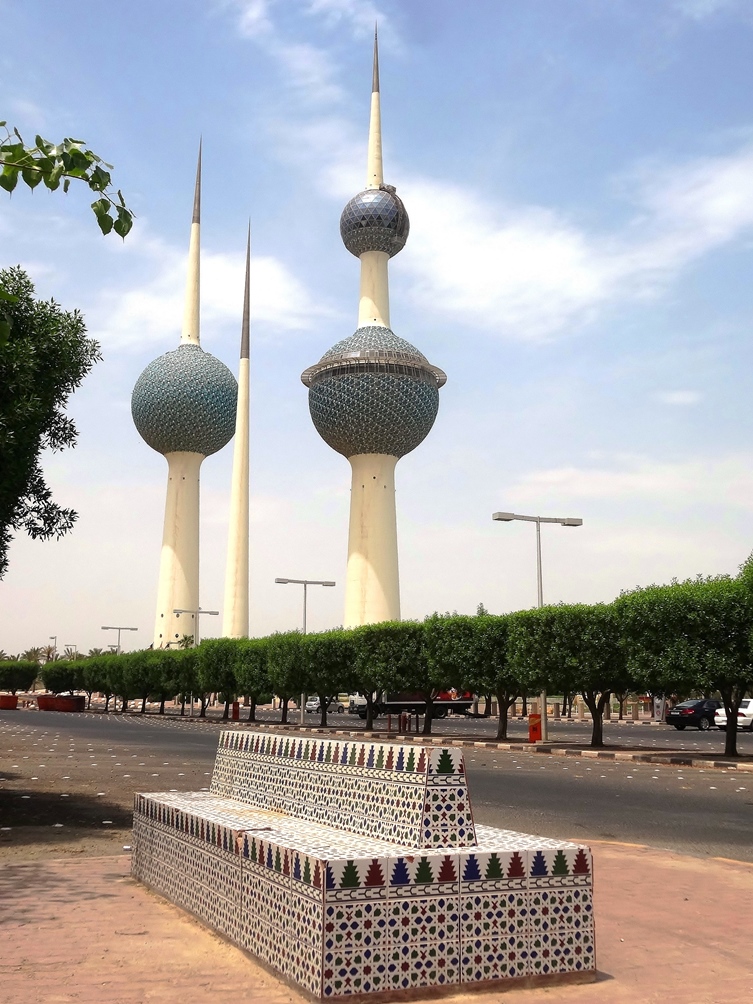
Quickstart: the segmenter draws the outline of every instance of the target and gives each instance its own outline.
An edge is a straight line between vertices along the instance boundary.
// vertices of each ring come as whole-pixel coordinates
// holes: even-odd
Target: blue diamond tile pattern
[[[302,375],[309,388],[309,405],[312,419],[318,432],[329,446],[346,457],[370,453],[401,457],[415,449],[431,431],[439,406],[439,387],[444,381],[444,374],[434,366],[413,346],[386,327],[372,325],[359,328],[352,336],[337,343],[325,353],[320,362]]]
[[[404,247],[409,233],[409,218],[402,201],[390,188],[363,190],[346,204],[340,219],[340,233],[346,248],[357,257],[367,251],[382,251],[392,257]]]
[[[162,454],[181,451],[197,453],[206,456],[214,454],[227,444],[234,434],[237,397],[237,383],[232,373],[222,362],[196,345],[186,344],[159,357],[147,366],[137,381],[132,394],[132,416],[138,431],[147,444]]]

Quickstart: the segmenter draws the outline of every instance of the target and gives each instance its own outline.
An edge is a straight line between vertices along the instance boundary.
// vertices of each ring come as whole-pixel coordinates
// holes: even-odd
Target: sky
[[[545,602],[604,602],[637,585],[736,571],[753,549],[753,415],[750,407],[753,313],[753,0],[320,0],[114,0],[95,16],[90,3],[0,0],[5,45],[0,55],[1,114],[28,139],[78,137],[114,166],[113,178],[138,218],[127,240],[99,235],[86,190],[0,193],[0,267],[21,264],[34,280],[38,296],[81,311],[104,356],[69,403],[80,435],[75,449],[43,457],[56,500],[80,513],[75,529],[60,541],[35,542],[18,535],[0,589],[0,648],[12,653],[56,639],[84,651],[116,641],[101,625],[136,626],[123,647],[143,647],[152,640],[167,464],[140,439],[130,417],[130,391],[146,364],[179,342],[197,147],[203,136],[202,257],[202,346],[237,372],[246,225],[252,225],[251,622],[254,636],[301,626],[301,588],[274,584],[275,577],[335,579],[336,588],[309,591],[308,629],[321,630],[342,623],[350,470],[314,431],[299,374],[357,326],[358,263],[340,243],[341,207],[364,186],[373,25],[379,23],[385,178],[404,200],[412,224],[408,244],[390,263],[392,328],[448,373],[434,430],[396,469],[402,617],[419,619],[434,611],[505,612],[536,603],[535,529],[529,524],[492,522],[494,510],[584,519],[581,528],[545,527],[542,533]],[[202,472],[201,605],[222,609],[232,445],[204,462]],[[222,619],[204,617],[203,635],[218,634]]]

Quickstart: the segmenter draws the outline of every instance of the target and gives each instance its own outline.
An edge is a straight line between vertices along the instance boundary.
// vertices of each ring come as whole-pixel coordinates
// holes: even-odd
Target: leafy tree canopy
[[[0,291],[5,290],[5,308],[12,320],[9,336],[0,346],[0,468],[0,578],[7,569],[7,553],[14,531],[23,530],[35,539],[59,538],[71,529],[77,517],[76,513],[55,503],[42,471],[40,459],[43,449],[59,450],[75,445],[77,429],[64,410],[69,397],[101,356],[98,343],[87,336],[83,318],[77,310],[65,311],[55,301],[44,302],[35,300],[33,283],[20,267],[0,271]]]

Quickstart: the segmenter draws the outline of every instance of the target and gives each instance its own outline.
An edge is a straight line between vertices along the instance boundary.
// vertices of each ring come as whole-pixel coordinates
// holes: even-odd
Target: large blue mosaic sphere
[[[409,233],[409,219],[403,203],[390,185],[377,189],[369,189],[361,192],[349,201],[342,212],[340,223],[340,233],[346,248],[357,257],[367,251],[383,251],[392,257],[404,247]]]
[[[446,380],[445,374],[433,365],[411,344],[395,335],[389,328],[373,325],[359,328],[352,336],[337,343],[314,365],[301,374],[304,384],[309,387],[309,409],[316,429],[329,446],[346,457],[371,453],[401,457],[415,449],[429,433],[437,415],[439,403],[439,389]]]
[[[220,360],[193,344],[185,344],[159,357],[149,364],[137,380],[132,396],[132,416],[140,436],[155,450],[163,454],[180,451],[197,453],[206,456],[214,454],[227,444],[234,434],[237,397],[237,383],[232,373]]]

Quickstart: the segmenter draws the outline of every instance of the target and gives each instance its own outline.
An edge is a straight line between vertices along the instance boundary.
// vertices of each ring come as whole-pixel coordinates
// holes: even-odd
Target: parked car
[[[746,729],[753,732],[753,698],[747,698],[742,701],[738,711],[737,722],[737,730]],[[727,723],[726,709],[722,705],[715,713],[714,724],[720,729],[726,731]]]
[[[344,713],[346,709],[345,703],[340,698],[333,698],[330,703],[328,708],[328,712]],[[307,699],[305,709],[307,713],[318,713],[320,709],[319,697],[311,697]]]
[[[692,725],[704,731],[710,729],[714,723],[714,719],[717,709],[723,706],[721,701],[713,699],[685,700],[669,710],[666,715],[667,724],[672,725],[678,730],[683,730],[687,725]]]

